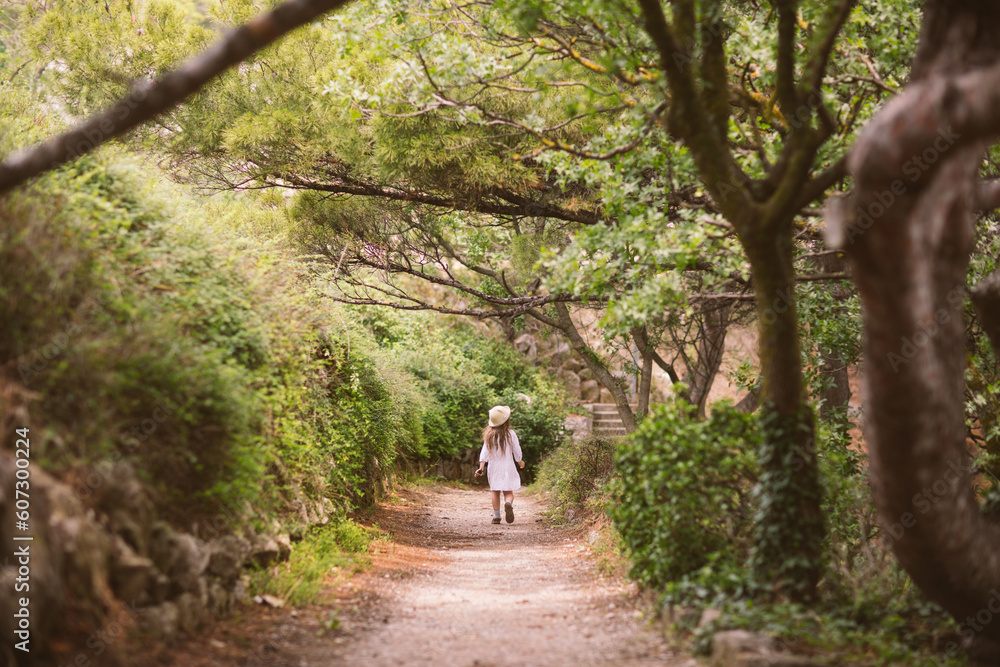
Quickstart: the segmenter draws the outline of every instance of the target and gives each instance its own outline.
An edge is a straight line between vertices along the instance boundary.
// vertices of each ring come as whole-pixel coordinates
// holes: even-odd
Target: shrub
[[[289,560],[274,567],[260,570],[251,574],[251,587],[255,592],[275,595],[296,606],[317,602],[326,580],[336,570],[360,571],[366,567],[368,562],[367,550],[375,535],[374,531],[351,521],[347,520],[313,528],[293,549]]]
[[[571,508],[587,505],[591,499],[598,497],[614,473],[614,461],[617,439],[598,436],[591,436],[579,441],[569,439],[546,455],[539,468],[538,480],[541,486],[553,493],[556,512],[564,512]]]
[[[517,394],[522,393],[514,389],[508,389],[499,398],[499,404],[507,405],[512,408],[511,423],[513,430],[517,433],[526,465],[526,474],[534,475],[534,469],[546,454],[559,446],[565,436],[565,411],[549,397],[542,392],[537,392],[530,403]]]
[[[695,421],[693,407],[681,401],[674,405],[657,407],[620,448],[615,463],[618,474],[611,484],[611,515],[632,554],[631,576],[644,585],[660,590],[687,577],[696,581],[699,571],[727,577],[743,565],[748,551],[752,516],[749,496],[757,476],[756,453],[760,438],[754,417],[733,410],[730,403],[715,404],[709,421]]]
[[[512,423],[519,437],[527,463],[537,463],[543,454],[557,446],[563,437],[564,401],[558,387],[543,375],[505,341],[493,338],[469,326],[462,320],[446,319],[436,315],[353,306],[350,311],[378,343],[384,356],[395,364],[401,377],[406,376],[419,390],[420,398],[413,399],[405,421],[413,430],[399,447],[406,457],[425,459],[448,459],[458,455],[467,448],[476,448],[481,444],[480,435],[490,408],[498,403],[509,404],[515,412]],[[530,404],[519,397],[519,393],[531,396]]]

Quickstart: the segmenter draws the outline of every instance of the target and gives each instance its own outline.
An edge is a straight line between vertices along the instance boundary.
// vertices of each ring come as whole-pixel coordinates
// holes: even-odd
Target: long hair
[[[487,446],[488,450],[492,453],[496,451],[505,452],[511,440],[510,418],[508,418],[505,422],[495,427],[488,424],[484,429],[482,435],[483,439]]]

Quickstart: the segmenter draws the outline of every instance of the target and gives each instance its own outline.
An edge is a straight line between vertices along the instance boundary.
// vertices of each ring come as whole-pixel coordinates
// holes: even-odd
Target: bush
[[[414,402],[405,422],[413,426],[412,442],[400,449],[407,457],[428,460],[454,458],[468,448],[479,448],[481,430],[486,424],[489,409],[496,404],[509,404],[514,412],[512,424],[518,435],[527,464],[534,465],[563,438],[564,400],[557,385],[543,375],[505,341],[490,337],[470,327],[462,320],[444,319],[437,315],[353,306],[350,311],[378,343],[383,355],[398,367],[399,372],[420,388],[421,399]],[[517,394],[531,396],[530,404]]]
[[[350,572],[363,570],[369,562],[367,550],[375,535],[373,530],[347,520],[314,528],[295,546],[288,561],[271,568],[259,570],[251,574],[251,587],[254,592],[275,595],[296,606],[317,602],[327,578],[339,568]]]
[[[585,506],[593,499],[598,497],[614,473],[614,462],[616,447],[616,439],[598,436],[591,436],[580,441],[568,440],[546,456],[540,465],[538,479],[542,487],[553,493],[557,512],[564,512],[571,508]]]
[[[280,250],[208,225],[209,215],[226,212],[250,228],[253,209],[240,205],[227,212],[222,202],[205,209],[124,157],[111,158],[108,151],[80,159],[0,203],[0,353],[9,368],[0,381],[33,392],[30,414],[45,417],[36,426],[38,462],[65,478],[103,460],[125,460],[147,480],[162,516],[186,523],[250,501],[260,516],[281,509],[303,492],[312,501],[329,500],[342,510],[374,501],[389,477],[398,451],[422,447],[420,420],[407,419],[421,399],[414,380],[385,362],[362,329],[331,329],[329,323],[343,321],[339,306],[318,298],[315,282]]]
[[[508,389],[499,398],[498,403],[511,407],[511,427],[517,434],[526,466],[526,474],[533,476],[535,467],[540,463],[544,455],[558,447],[565,437],[565,412],[541,391],[536,391],[530,403],[517,394],[524,393],[513,389]]]
[[[631,576],[642,584],[660,590],[685,579],[696,580],[699,572],[727,577],[742,566],[748,554],[752,515],[750,493],[757,476],[756,453],[760,438],[754,417],[735,411],[729,403],[715,404],[709,421],[695,421],[693,407],[683,402],[669,406],[658,406],[619,450],[615,463],[618,474],[611,484],[611,515],[632,554]]]
[[[262,473],[263,452],[256,440],[262,427],[255,373],[269,344],[267,328],[256,318],[272,304],[259,299],[254,313],[246,303],[254,298],[246,276],[222,264],[217,248],[196,233],[177,229],[168,220],[166,211],[127,164],[112,167],[105,158],[94,156],[79,160],[7,199],[0,210],[0,283],[18,286],[0,291],[0,353],[17,370],[6,379],[37,393],[32,412],[45,418],[39,429],[38,461],[59,472],[107,458],[131,462],[154,488],[159,506],[168,516],[181,517],[234,505],[249,497]]]

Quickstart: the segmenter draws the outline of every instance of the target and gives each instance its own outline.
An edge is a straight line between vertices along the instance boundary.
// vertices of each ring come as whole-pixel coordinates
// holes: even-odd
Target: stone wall
[[[290,556],[291,538],[275,523],[266,535],[248,530],[246,510],[229,512],[192,526],[190,532],[176,529],[156,516],[147,490],[127,463],[107,464],[61,482],[34,465],[29,466],[30,529],[20,531],[15,523],[15,463],[10,452],[0,452],[0,543],[4,544],[0,565],[0,634],[13,638],[22,623],[15,615],[27,597],[30,653],[17,650],[8,639],[0,644],[0,664],[22,667],[59,664],[119,664],[126,633],[165,641],[231,612],[236,601],[246,595],[247,565],[266,566]],[[328,522],[331,506],[318,503],[299,508],[306,521]],[[27,548],[29,556],[15,557],[15,548]],[[30,587],[24,592],[14,592],[19,580]],[[14,541],[14,536],[31,535],[31,541]]]

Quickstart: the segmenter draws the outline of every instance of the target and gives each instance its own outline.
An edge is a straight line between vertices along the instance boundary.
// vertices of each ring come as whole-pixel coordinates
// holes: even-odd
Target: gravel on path
[[[689,665],[692,661],[676,656],[637,611],[634,587],[598,576],[584,535],[542,522],[542,503],[532,494],[515,494],[515,523],[493,525],[490,492],[441,487],[403,492],[395,508],[379,523],[391,530],[399,551],[400,569],[371,577],[371,587],[383,601],[378,613],[349,621],[355,623],[351,636],[339,638],[333,654],[312,656],[316,665],[426,666],[455,665],[459,666],[520,665],[526,666]],[[420,560],[421,553],[435,556],[435,564],[408,570],[406,564]]]
[[[434,485],[400,490],[366,520],[390,535],[389,540],[377,542],[371,568],[330,588],[326,602],[297,610],[261,606],[241,607],[234,618],[217,624],[210,633],[169,646],[129,652],[131,666],[236,667],[381,667],[396,666],[473,667],[626,666],[697,667],[697,660],[673,652],[664,639],[642,616],[635,586],[597,572],[586,528],[553,526],[543,521],[544,499],[530,492],[515,494],[515,523],[492,524],[491,494],[487,489]]]

